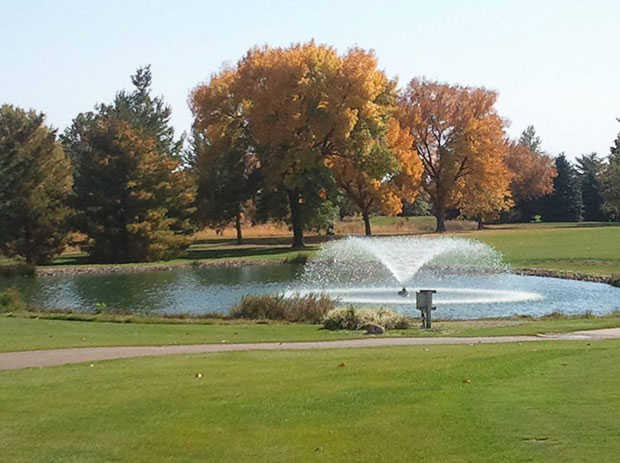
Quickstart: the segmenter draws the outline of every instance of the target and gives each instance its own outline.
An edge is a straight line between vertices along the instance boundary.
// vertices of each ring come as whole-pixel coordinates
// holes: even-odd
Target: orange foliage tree
[[[372,234],[370,219],[371,212],[378,211],[386,215],[396,215],[402,211],[402,199],[413,201],[417,195],[422,168],[416,153],[411,149],[412,143],[411,136],[401,128],[399,123],[393,116],[397,95],[395,90],[396,81],[387,83],[383,97],[383,117],[376,117],[369,120],[360,117],[353,131],[346,149],[341,155],[331,158],[328,163],[340,188],[361,211],[367,237]]]
[[[361,120],[371,124],[379,123],[385,114],[381,97],[387,82],[385,75],[377,69],[377,61],[373,53],[355,48],[340,56],[333,48],[309,42],[284,48],[259,47],[251,49],[232,70],[231,81],[225,96],[225,105],[235,108],[235,117],[241,118],[251,136],[264,178],[264,188],[286,194],[288,201],[290,222],[293,233],[293,247],[303,247],[303,232],[312,208],[323,199],[324,192],[330,189],[315,180],[333,178],[328,169],[329,160],[349,155],[356,127]],[[210,124],[214,110],[203,103],[210,87],[225,76],[221,75],[213,77],[209,83],[196,87],[192,93],[191,103],[197,125],[206,127]]]
[[[237,243],[242,244],[242,219],[246,217],[252,197],[258,187],[258,173],[260,165],[254,151],[244,118],[244,102],[232,94],[232,84],[235,78],[235,69],[225,69],[218,76],[213,76],[208,85],[201,86],[194,93],[191,101],[193,110],[196,116],[192,129],[193,135],[191,151],[198,182],[198,210],[201,224],[220,230],[234,221],[237,234]]]
[[[446,212],[449,208],[459,208],[464,215],[481,217],[505,208],[510,204],[508,190],[510,174],[504,163],[505,143],[504,122],[495,111],[496,93],[486,89],[444,84],[425,80],[413,79],[406,88],[401,98],[403,121],[413,137],[413,145],[424,168],[421,185],[431,198],[434,214],[437,219],[437,232],[444,232]]]
[[[514,141],[508,141],[505,160],[507,166],[511,173],[511,177],[510,188],[512,195],[516,202],[531,200],[549,194],[553,191],[553,180],[557,174],[554,160],[544,153],[531,150],[526,144]]]

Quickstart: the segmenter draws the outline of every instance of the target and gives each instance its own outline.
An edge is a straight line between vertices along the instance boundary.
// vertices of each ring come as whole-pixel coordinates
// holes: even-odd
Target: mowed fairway
[[[521,224],[513,226],[508,225],[493,227],[488,230],[472,233],[472,236],[491,245],[503,254],[506,261],[517,268],[533,268],[607,275],[620,272],[620,225],[601,226],[597,224],[557,224]]]
[[[196,323],[149,323],[87,322],[5,317],[0,314],[0,352],[77,347],[205,344],[316,341],[327,341],[369,337],[361,331],[338,330],[334,331],[322,329],[321,325],[276,323]],[[431,330],[422,330],[416,321],[410,329],[390,330],[382,337],[488,336],[533,335],[544,333],[565,333],[574,331],[613,328],[620,327],[620,313],[602,317],[579,317],[532,319],[510,319],[455,321],[435,321]]]
[[[21,462],[42,461],[82,462],[105,461],[289,462],[294,461],[370,462],[421,461],[454,462],[542,461],[549,462],[616,461],[620,448],[620,392],[620,341],[445,346],[324,351],[230,353],[111,361],[60,367],[0,372],[0,453],[3,461]]]

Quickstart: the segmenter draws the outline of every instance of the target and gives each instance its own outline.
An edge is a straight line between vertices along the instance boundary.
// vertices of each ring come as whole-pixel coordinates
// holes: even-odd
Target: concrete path
[[[75,348],[0,353],[0,370],[7,370],[31,367],[40,367],[114,359],[177,354],[225,352],[232,351],[327,349],[393,346],[490,343],[529,342],[553,340],[583,341],[609,339],[620,339],[620,328],[613,328],[569,333],[531,336],[464,337],[393,338],[373,338],[349,340],[314,342],[257,343],[237,344],[170,345],[164,346],[138,346]]]

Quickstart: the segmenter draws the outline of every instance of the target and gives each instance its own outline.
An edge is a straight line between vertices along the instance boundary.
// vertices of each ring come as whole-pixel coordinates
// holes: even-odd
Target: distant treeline
[[[234,224],[241,243],[243,225],[271,220],[287,222],[292,230],[294,247],[302,247],[305,230],[331,230],[336,216],[361,214],[367,234],[371,234],[370,215],[435,215],[439,232],[445,231],[445,219],[459,217],[484,222],[542,220],[546,221],[613,220],[620,219],[620,134],[606,158],[595,153],[578,156],[574,165],[562,154],[554,157],[544,152],[534,127],[528,127],[517,141],[507,137],[504,120],[495,109],[497,93],[486,89],[414,79],[402,89],[378,69],[375,54],[355,47],[340,55],[333,48],[311,42],[283,48],[253,48],[233,66],[227,67],[193,89],[189,99],[194,118],[190,136],[176,137],[170,123],[171,109],[162,98],[152,96],[150,66],[140,68],[131,76],[133,90],[118,92],[111,104],[97,104],[92,112],[80,113],[61,135],[45,124],[44,114],[6,104],[0,107],[0,253],[36,264],[47,263],[65,247],[70,231],[79,231],[88,238],[81,244],[94,262],[120,262],[170,259],[185,250],[192,232],[206,226],[219,230]]]

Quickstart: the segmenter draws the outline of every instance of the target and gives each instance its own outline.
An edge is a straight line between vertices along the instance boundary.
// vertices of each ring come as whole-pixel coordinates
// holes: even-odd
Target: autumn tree
[[[27,111],[10,105],[1,105],[0,113],[0,249],[4,255],[21,257],[31,264],[42,264],[49,263],[54,255],[62,251],[65,244],[68,231],[66,220],[69,213],[67,202],[72,182],[70,162],[56,138],[56,132],[44,124],[44,115],[31,110]]]
[[[403,121],[414,139],[413,145],[424,167],[422,186],[432,200],[434,214],[437,219],[437,232],[444,232],[446,212],[449,208],[457,208],[469,215],[478,216],[491,213],[497,207],[504,208],[507,203],[507,195],[503,187],[508,185],[509,173],[503,162],[505,147],[504,123],[495,110],[496,93],[485,89],[451,85],[417,79],[413,79],[406,88],[401,98]],[[484,202],[478,209],[476,203],[479,199]],[[490,184],[491,176],[495,177]]]
[[[233,96],[231,85],[235,77],[234,70],[228,69],[212,77],[209,83],[201,87],[199,92],[195,92],[192,108],[197,116],[193,126],[192,151],[198,184],[198,209],[201,225],[210,227],[220,230],[231,223],[235,224],[238,245],[242,243],[242,220],[247,214],[249,203],[256,193],[260,184],[259,163],[244,116],[244,101]]]
[[[330,199],[329,194],[333,189],[333,176],[327,165],[330,159],[345,155],[354,129],[359,119],[369,120],[382,116],[378,99],[385,86],[386,76],[377,69],[377,62],[374,54],[355,48],[341,56],[332,48],[311,42],[283,48],[260,47],[251,49],[234,67],[228,97],[232,99],[251,136],[264,179],[262,196],[277,198],[286,197],[290,222],[293,233],[293,247],[303,247],[303,231],[311,226],[319,211]],[[197,86],[192,93],[191,102],[196,124],[203,127],[209,124],[210,115],[209,106],[202,104],[211,83]]]
[[[487,147],[481,146],[478,150],[479,162],[472,163],[470,177],[462,177],[457,181],[461,184],[456,191],[457,206],[462,216],[477,221],[478,229],[482,229],[485,221],[497,219],[502,212],[507,210],[514,204],[509,187],[511,182],[512,176],[505,163],[505,147],[492,142]],[[482,137],[482,140],[493,140],[493,137]]]
[[[367,237],[372,234],[370,218],[371,212],[380,212],[386,215],[396,215],[402,211],[402,200],[406,199],[412,202],[417,194],[422,168],[416,153],[412,149],[412,140],[410,135],[400,127],[398,120],[393,116],[396,101],[395,82],[386,82],[381,109],[385,112],[383,117],[373,118],[368,121],[360,117],[352,132],[345,152],[329,160],[329,164],[338,185],[345,194],[357,207],[361,213]]]
[[[540,138],[534,135],[534,128],[530,126],[523,133],[518,142],[512,141],[507,141],[507,146],[505,160],[506,165],[511,173],[510,190],[515,206],[517,219],[529,219],[536,211],[535,200],[549,194],[553,191],[553,180],[556,175],[555,161],[540,149]]]
[[[168,126],[169,110],[160,99],[152,100],[149,94],[150,72],[144,73],[139,70],[132,79],[136,88],[133,93],[119,92],[113,104],[98,104],[95,111],[78,115],[61,138],[74,164],[73,200],[76,212],[74,219],[76,228],[90,238],[86,246],[93,260],[105,262],[121,262],[166,259],[178,254],[188,242],[186,234],[193,230],[195,187],[191,172],[181,167],[182,159],[173,138],[174,131]]]

